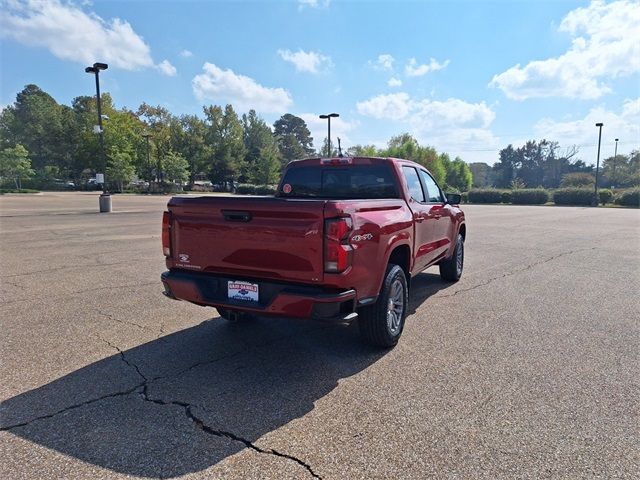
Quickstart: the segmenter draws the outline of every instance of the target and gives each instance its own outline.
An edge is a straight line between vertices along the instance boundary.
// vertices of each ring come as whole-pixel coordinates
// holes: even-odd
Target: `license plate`
[[[259,300],[259,288],[258,284],[240,281],[228,281],[228,297],[229,299],[245,301],[258,302]]]

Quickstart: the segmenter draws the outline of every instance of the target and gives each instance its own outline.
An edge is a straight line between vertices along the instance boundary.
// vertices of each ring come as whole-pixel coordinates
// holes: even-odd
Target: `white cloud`
[[[593,1],[589,6],[571,11],[561,22],[558,30],[568,33],[572,38],[572,44],[568,51],[558,57],[532,61],[522,68],[519,64],[493,77],[490,86],[498,87],[511,99],[520,100],[545,97],[562,97],[586,99],[594,99],[612,91],[607,81],[617,77],[626,76],[640,71],[640,8],[638,2],[623,0],[607,4],[601,1]]]
[[[451,60],[446,60],[442,63],[440,63],[432,57],[428,64],[418,65],[416,58],[411,58],[408,63],[405,67],[405,71],[406,75],[411,77],[422,76],[430,72],[441,70],[447,67]]]
[[[389,87],[398,87],[402,86],[402,81],[399,79],[395,77],[390,78],[387,83]]]
[[[323,69],[331,67],[332,63],[330,57],[324,55],[318,52],[310,51],[306,52],[300,48],[297,52],[293,52],[287,49],[288,50],[278,50],[279,56],[284,60],[293,64],[297,71],[306,72],[317,74]]]
[[[393,71],[393,67],[395,60],[393,56],[389,54],[380,54],[375,62],[369,60],[369,65],[371,65],[374,69],[378,70],[387,71]]]
[[[185,58],[189,58],[193,56],[193,54],[190,50],[186,49],[185,49],[180,52],[180,56],[181,56]]]
[[[337,149],[337,138],[340,137],[343,150],[351,145],[350,133],[359,125],[357,121],[351,122],[346,121],[341,117],[331,118],[331,133],[332,143]],[[321,148],[327,135],[327,119],[319,119],[319,114],[309,113],[304,113],[296,115],[305,121],[311,133],[314,140],[314,147],[317,149]]]
[[[454,156],[458,155],[469,161],[486,161],[492,163],[496,161],[500,143],[498,138],[493,134],[490,127],[495,118],[495,112],[483,102],[472,103],[456,98],[450,98],[442,101],[426,99],[415,99],[405,92],[377,96],[365,101],[357,103],[356,107],[358,112],[363,115],[394,122],[396,131],[407,131],[416,137],[421,143],[433,146]]]
[[[4,3],[0,12],[0,37],[10,38],[24,45],[47,48],[52,54],[61,59],[88,65],[98,61],[107,63],[112,67],[128,70],[136,70],[155,66],[161,71],[170,73],[171,69],[154,64],[148,44],[133,29],[129,23],[116,17],[107,21],[92,12],[86,12],[75,4],[58,0],[29,0],[25,2],[10,1]]]
[[[298,0],[298,7],[300,11],[306,7],[313,8],[329,7],[331,0]]]
[[[588,163],[595,163],[597,150],[598,136],[598,128],[594,125],[600,122],[604,123],[602,137],[602,147],[601,159],[613,155],[611,149],[614,143],[614,138],[620,138],[620,146],[618,151],[622,153],[638,147],[640,135],[640,98],[625,100],[618,113],[608,110],[603,106],[596,106],[589,111],[584,118],[565,121],[557,121],[550,118],[545,118],[537,122],[534,127],[537,137],[557,141],[563,146],[579,145],[580,151],[578,157]]]
[[[161,73],[167,76],[174,76],[178,73],[177,72],[176,68],[167,60],[163,60],[163,61],[159,63],[156,67]]]
[[[407,93],[402,92],[392,94],[380,95],[361,102],[357,102],[356,107],[357,111],[362,115],[380,119],[400,120],[406,117],[409,113],[412,107],[410,97]]]
[[[214,64],[206,62],[203,66],[204,73],[195,76],[192,81],[193,90],[195,95],[200,101],[207,100],[222,102],[228,102],[234,105],[238,110],[243,111],[254,109],[259,112],[284,113],[293,103],[290,93],[282,88],[270,88],[261,85],[249,77],[234,73],[231,69],[223,70]]]

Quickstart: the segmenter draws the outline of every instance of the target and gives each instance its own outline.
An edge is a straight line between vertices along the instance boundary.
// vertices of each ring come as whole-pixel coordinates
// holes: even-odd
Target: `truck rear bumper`
[[[257,314],[340,322],[350,321],[358,317],[355,311],[356,293],[353,289],[341,291],[328,291],[319,287],[276,282],[257,279],[232,277],[224,275],[171,270],[162,273],[161,278],[164,288],[164,294],[169,298],[188,301],[203,306],[221,307],[226,309]],[[242,280],[258,284],[259,288],[259,302],[229,299],[227,291],[228,282]]]

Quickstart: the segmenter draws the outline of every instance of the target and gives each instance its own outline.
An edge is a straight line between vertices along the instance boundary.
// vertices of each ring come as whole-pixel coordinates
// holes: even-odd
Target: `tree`
[[[305,121],[301,118],[288,113],[284,115],[274,123],[274,136],[279,139],[290,136],[294,136],[305,153],[297,158],[300,158],[307,155],[312,155],[316,152],[313,147],[313,139]],[[281,151],[287,160],[292,160],[295,159],[286,157],[285,152]],[[292,143],[290,139],[288,143]],[[278,143],[280,147],[280,141]]]
[[[593,169],[579,160],[572,162],[572,158],[579,152],[575,146],[561,150],[558,143],[543,139],[542,141],[529,140],[523,146],[516,148],[510,145],[500,151],[500,161],[495,164],[492,169],[495,176],[495,186],[506,189],[516,177],[523,181],[527,187],[536,187],[557,188],[560,184],[563,175],[575,172],[589,172]]]
[[[595,177],[592,173],[577,172],[575,173],[570,173],[563,175],[561,183],[562,187],[595,187]]]
[[[323,146],[320,152],[319,151],[320,155],[328,158],[331,157],[337,157],[339,152],[338,151],[333,141],[331,143],[331,147],[329,147],[328,142],[328,137],[324,137],[323,142]]]
[[[0,177],[5,178],[10,178],[14,180],[17,189],[22,189],[21,180],[24,178],[29,178],[34,175],[34,171],[31,167],[31,162],[28,151],[21,145],[19,144],[12,148],[5,148],[0,153]]]
[[[416,139],[406,132],[398,136],[392,137],[388,144],[388,148],[380,152],[382,156],[401,158],[412,160],[422,165],[428,169],[438,184],[444,185],[446,180],[446,171],[441,159],[438,155],[437,151],[432,147],[424,147],[420,146]]]
[[[495,177],[495,186],[499,188],[508,188],[512,181],[516,176],[517,169],[519,165],[519,157],[518,153],[511,144],[499,152],[499,161],[493,166],[493,170]]]
[[[17,94],[16,101],[13,105],[6,107],[2,114],[0,137],[4,146],[9,146],[20,144],[26,148],[32,161],[34,168],[41,169],[44,165],[59,162],[66,148],[59,140],[62,133],[61,112],[61,107],[50,95],[43,91],[36,85],[30,84]]]
[[[121,192],[126,184],[128,184],[132,179],[135,173],[135,168],[132,162],[132,157],[130,153],[126,152],[115,151],[109,156],[106,172],[107,180],[116,184]]]
[[[472,174],[468,165],[461,159],[457,157],[451,162],[447,154],[441,154],[441,158],[446,157],[446,161],[443,161],[446,171],[446,186],[450,187],[459,191],[464,192],[469,190],[472,184]]]
[[[231,105],[227,105],[224,111],[218,106],[205,107],[204,111],[208,122],[208,126],[206,139],[212,149],[212,155],[209,174],[212,183],[225,183],[237,179],[244,169],[245,149],[243,135],[243,127],[236,113]]]
[[[374,145],[354,145],[356,146],[349,147],[346,152],[347,156],[356,157],[374,157],[382,155]]]
[[[207,126],[203,120],[194,115],[184,115],[179,118],[178,125],[174,124],[171,130],[172,134],[172,145],[175,152],[181,154],[186,160],[189,166],[189,183],[192,187],[197,175],[206,175],[208,170],[208,163],[212,156],[212,151],[210,146],[206,142]]]
[[[303,158],[305,157],[305,150],[294,134],[288,134],[287,135],[276,137],[278,148],[280,152],[282,160],[285,165],[290,161]]]
[[[253,182],[256,177],[255,171],[259,170],[263,173],[270,170],[270,162],[275,160],[277,163],[278,175],[281,168],[280,157],[273,134],[269,126],[256,114],[255,110],[250,110],[248,114],[243,115],[242,119],[243,129],[243,140],[246,151],[245,162],[245,171],[243,176],[250,181]],[[265,154],[269,159],[265,165]]]
[[[251,183],[268,185],[276,183],[280,177],[281,163],[279,156],[279,152],[275,144],[264,146],[260,151],[260,155],[256,161],[252,170],[251,170],[249,179]]]
[[[481,162],[475,162],[469,164],[469,168],[472,174],[472,187],[477,188],[484,188],[489,186],[493,184],[492,177],[492,172],[491,167],[487,163]]]
[[[189,179],[189,164],[185,158],[179,153],[170,150],[165,157],[163,162],[164,174],[165,179],[173,183],[177,183],[181,185]]]
[[[617,187],[631,187],[640,185],[640,151],[632,151],[630,155],[622,155],[620,154],[615,157],[609,157],[603,161],[602,170],[603,184],[608,186]]]

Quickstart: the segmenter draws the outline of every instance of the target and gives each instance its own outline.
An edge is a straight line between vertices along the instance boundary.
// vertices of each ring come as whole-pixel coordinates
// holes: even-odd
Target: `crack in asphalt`
[[[143,380],[143,386],[147,384],[149,380],[141,371],[139,367],[134,363],[128,360],[126,356],[124,351],[114,344],[108,340],[99,336],[96,337],[105,343],[118,352],[122,361],[128,366],[134,369],[137,373]]]
[[[152,333],[156,333],[155,330],[140,324],[130,321],[120,319],[111,314],[102,312],[103,311],[97,311],[98,314],[107,318],[113,321],[121,324],[126,325],[134,326],[138,328]],[[161,333],[163,333],[162,328],[161,329]]]
[[[507,272],[499,276],[492,277],[483,282],[467,288],[457,290],[450,294],[436,295],[433,297],[438,298],[447,298],[455,296],[461,293],[468,292],[487,285],[497,280],[503,279],[534,268],[538,266],[549,262],[561,257],[584,251],[596,250],[599,247],[592,247],[590,248],[573,250],[557,254],[539,262],[535,262],[524,267],[510,272]]]
[[[271,455],[290,460],[305,468],[310,475],[314,478],[321,479],[322,477],[315,473],[311,466],[302,460],[292,455],[286,454],[273,449],[266,449],[259,447],[252,442],[231,432],[223,430],[217,430],[209,426],[201,419],[196,416],[193,412],[194,405],[176,400],[168,401],[156,398],[151,398],[148,393],[147,385],[145,385],[141,393],[141,398],[145,401],[164,406],[177,406],[183,408],[186,417],[194,423],[195,427],[207,434],[221,438],[226,438],[241,443],[246,447],[259,453]]]
[[[106,399],[129,395],[144,386],[145,382],[143,382],[123,391],[114,392],[91,399],[75,404],[71,405],[52,413],[36,417],[23,422],[7,426],[0,427],[0,431],[9,431],[21,427],[27,426],[34,422],[55,417],[60,414],[86,406]]]
[[[107,399],[130,395],[137,392],[144,401],[166,406],[170,405],[182,407],[186,415],[194,424],[197,428],[208,434],[222,438],[227,438],[242,443],[247,447],[259,453],[271,455],[290,460],[302,466],[313,478],[322,479],[319,475],[315,473],[310,465],[295,456],[284,453],[274,449],[266,449],[258,447],[250,441],[230,432],[222,430],[217,430],[207,425],[192,412],[194,405],[176,400],[168,401],[152,398],[148,394],[149,384],[158,380],[179,376],[201,366],[231,358],[287,339],[296,335],[292,334],[279,337],[270,341],[216,358],[194,364],[176,373],[169,375],[154,377],[150,379],[143,374],[138,366],[127,358],[124,351],[116,345],[100,336],[95,336],[118,352],[121,359],[127,366],[135,370],[143,381],[128,389],[108,394],[69,406],[50,414],[39,416],[17,424],[0,427],[0,431],[9,431],[16,428],[27,426],[34,422],[55,417],[60,414]],[[329,328],[324,326],[308,330],[311,332]],[[194,406],[205,410],[204,407]]]

